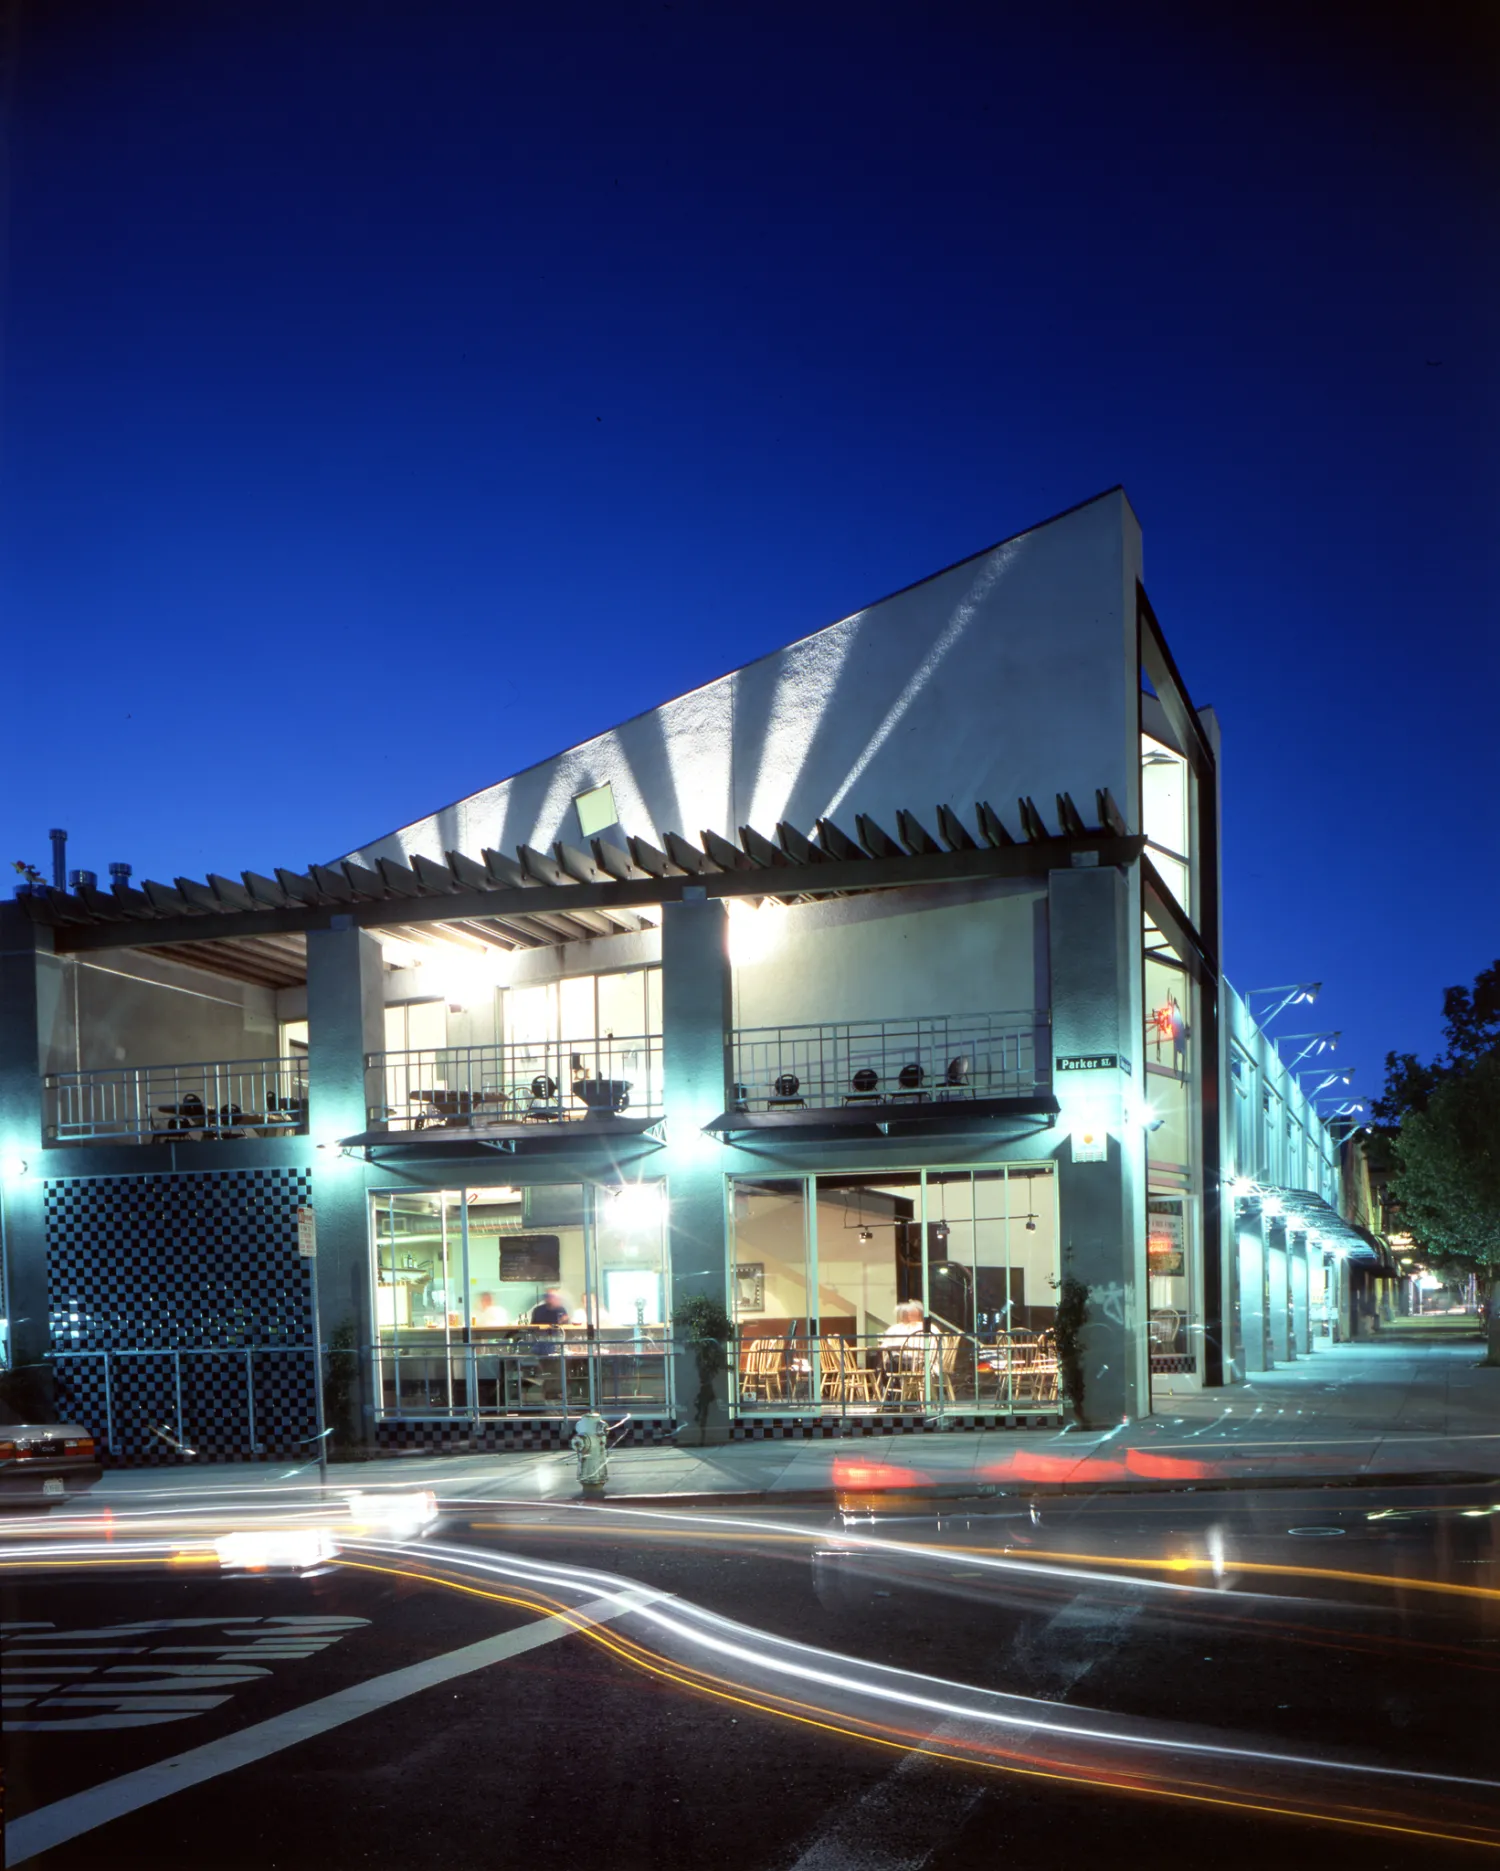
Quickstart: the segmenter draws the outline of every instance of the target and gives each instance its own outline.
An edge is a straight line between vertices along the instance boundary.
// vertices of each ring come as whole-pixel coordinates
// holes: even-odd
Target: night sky
[[[1240,988],[1322,978],[1311,1025],[1337,1027],[1368,1091],[1387,1048],[1433,1048],[1441,991],[1497,957],[1497,195],[1497,10],[1423,6],[1400,25],[1367,7],[569,6],[374,0],[30,0],[9,70],[8,248],[0,305],[0,594],[7,643],[0,855],[49,867],[48,827],[70,829],[70,863],[164,878],[326,860],[1122,481],[1144,524],[1147,588],[1196,700],[1218,708],[1225,739],[1226,969]]]

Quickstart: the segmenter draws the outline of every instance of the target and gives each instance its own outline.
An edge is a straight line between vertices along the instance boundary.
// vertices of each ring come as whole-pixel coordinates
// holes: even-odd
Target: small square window
[[[578,795],[575,801],[581,832],[585,838],[592,838],[618,822],[618,817],[611,784],[607,783]]]

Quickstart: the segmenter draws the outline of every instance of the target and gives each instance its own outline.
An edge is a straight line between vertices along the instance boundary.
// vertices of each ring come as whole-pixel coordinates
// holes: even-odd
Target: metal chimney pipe
[[[75,869],[69,875],[70,886],[75,892],[84,884],[92,888],[97,886],[97,874],[87,869]]]
[[[111,862],[108,867],[111,879],[117,883],[123,883],[128,881],[132,874],[132,865],[124,862]]]
[[[53,886],[60,892],[66,890],[66,847],[68,835],[64,829],[53,829],[48,833],[52,844],[53,860]]]

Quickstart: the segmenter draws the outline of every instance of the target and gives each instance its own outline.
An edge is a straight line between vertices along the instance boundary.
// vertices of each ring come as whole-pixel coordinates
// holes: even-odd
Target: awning
[[[1376,1235],[1341,1216],[1323,1197],[1304,1189],[1262,1183],[1248,1200],[1263,1202],[1269,1196],[1279,1202],[1283,1218],[1295,1228],[1315,1230],[1321,1245],[1345,1253],[1349,1259],[1395,1271],[1394,1261],[1386,1244]]]

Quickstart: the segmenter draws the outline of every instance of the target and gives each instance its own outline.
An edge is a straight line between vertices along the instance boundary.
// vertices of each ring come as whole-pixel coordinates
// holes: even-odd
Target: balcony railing
[[[460,1048],[438,1048],[371,1054],[366,1063],[372,1075],[379,1075],[381,1103],[371,1110],[372,1122],[403,1132],[430,1128],[477,1130],[519,1124],[559,1124],[603,1117],[656,1118],[663,1112],[661,1035],[508,1043]]]
[[[159,1066],[121,1067],[49,1075],[45,1082],[47,1139],[55,1143],[186,1142],[299,1134],[307,1130],[307,1064],[305,1056]]]
[[[1050,1085],[1049,1017],[1045,1010],[1016,1011],[743,1029],[734,1032],[736,1110],[755,1112],[838,1107],[919,1105],[934,1102],[1033,1096]]]

